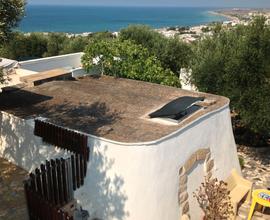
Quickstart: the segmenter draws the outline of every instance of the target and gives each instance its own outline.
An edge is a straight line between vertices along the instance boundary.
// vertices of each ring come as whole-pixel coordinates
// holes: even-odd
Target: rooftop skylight
[[[156,111],[152,113],[148,114],[150,118],[155,118],[172,119],[178,121],[180,121],[197,111],[203,107],[198,105],[197,104],[197,103],[204,100],[204,97],[197,97],[185,96],[176,99],[168,103]]]

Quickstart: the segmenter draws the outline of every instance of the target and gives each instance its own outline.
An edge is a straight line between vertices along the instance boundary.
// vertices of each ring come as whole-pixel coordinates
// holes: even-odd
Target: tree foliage
[[[157,57],[160,61],[163,68],[171,70],[177,76],[179,77],[180,69],[187,66],[189,62],[189,59],[191,55],[191,50],[190,45],[183,42],[177,38],[168,38],[159,33],[147,26],[139,25],[134,25],[120,31],[120,39],[125,40],[130,40],[137,44],[139,44],[148,49],[148,50],[152,55]]]
[[[0,52],[3,50],[2,45],[9,40],[12,29],[12,28],[16,27],[18,23],[24,14],[25,1],[23,0],[0,0]],[[1,67],[0,69],[0,83],[4,83],[6,79],[4,71]]]
[[[65,38],[65,40],[61,43],[63,44],[60,51],[59,49],[57,52],[57,54],[67,54],[71,53],[82,52],[88,44],[89,43],[89,39],[90,38],[81,36],[77,36],[75,37]],[[47,53],[46,55],[48,55]]]
[[[38,33],[24,34],[19,32],[15,32],[10,35],[9,41],[3,43],[0,47],[0,56],[21,61],[34,58],[39,58],[59,55],[78,52],[82,52],[87,45],[92,41],[96,39],[112,39],[113,37],[111,33],[105,32],[99,32],[91,34],[88,36],[69,36],[63,33],[51,33],[47,34],[43,33]]]
[[[213,37],[199,41],[194,48],[194,56],[191,63],[192,73],[192,82],[197,86],[200,91],[208,92],[226,96],[230,98],[233,109],[239,114],[242,123],[250,128],[254,131],[269,135],[270,127],[270,72],[270,30],[269,26],[265,25],[265,19],[262,17],[257,17],[249,26],[242,26],[229,30],[225,30],[221,29],[216,32]]]
[[[180,86],[180,83],[177,77],[169,70],[162,67],[160,62],[157,58],[150,54],[148,50],[142,46],[135,44],[128,40],[122,40],[124,41],[116,39],[112,40],[97,40],[91,43],[86,47],[84,56],[82,58],[82,63],[84,67],[87,71],[96,66],[100,66],[102,74],[112,75],[113,76],[133,79],[156,83],[173,86]]]
[[[47,38],[43,34],[35,33],[31,33],[30,35],[26,35],[19,33],[13,33],[11,39],[3,45],[0,49],[0,56],[12,59],[19,60],[24,60],[43,57],[43,54],[47,52]]]
[[[0,0],[0,41],[1,43],[7,40],[12,30],[12,28],[16,27],[18,23],[21,19],[24,14],[25,1],[23,0]]]

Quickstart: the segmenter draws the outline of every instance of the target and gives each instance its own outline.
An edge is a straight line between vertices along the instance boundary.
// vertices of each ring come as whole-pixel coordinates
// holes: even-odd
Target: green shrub
[[[150,54],[147,49],[140,45],[135,44],[130,41],[126,40],[122,41],[116,39],[114,40],[98,40],[94,41],[87,46],[84,52],[85,52],[82,58],[82,63],[84,68],[89,72],[94,66],[99,66],[102,74],[113,75],[111,76],[133,79],[150,82],[162,84],[172,86],[180,87],[180,83],[178,78],[169,70],[162,67],[159,60],[155,57]]]
[[[239,162],[241,169],[243,169],[245,164],[244,158],[241,156],[239,156]]]
[[[170,69],[175,75],[179,77],[181,67],[187,67],[191,54],[191,50],[190,45],[183,42],[177,38],[168,38],[147,26],[139,25],[134,25],[121,30],[120,35],[120,40],[130,40],[137,44],[141,45],[148,49],[149,53],[156,57],[160,60],[161,64],[164,69]]]
[[[2,45],[1,49],[0,50],[0,56],[12,59],[19,60],[19,61],[24,60],[43,57],[43,54],[47,52],[47,37],[42,34],[38,33],[32,33],[29,35],[25,35],[21,33],[17,32],[13,33],[9,41]]]
[[[200,41],[194,46],[193,51],[194,55],[191,62],[192,76],[192,81],[200,91],[223,95],[229,97],[231,101],[231,107],[239,116],[242,124],[248,127],[253,131],[269,136],[270,126],[270,35],[270,28],[266,25],[264,17],[257,17],[250,25],[246,26],[239,25],[238,27],[230,30],[221,29],[216,31],[213,37],[209,37]]]

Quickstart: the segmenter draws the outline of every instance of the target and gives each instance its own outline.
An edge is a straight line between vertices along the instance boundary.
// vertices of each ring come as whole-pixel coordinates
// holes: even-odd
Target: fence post
[[[77,174],[76,169],[76,163],[74,154],[72,155],[71,156],[71,160],[72,172],[72,176],[73,190],[75,191],[77,188],[77,183],[76,178]]]
[[[59,203],[59,190],[57,178],[56,164],[54,160],[51,160],[52,174],[52,178],[53,182],[54,192],[55,204],[58,205]]]
[[[37,192],[38,192],[43,195],[42,187],[41,176],[40,170],[37,168],[35,169],[35,173],[37,188]]]
[[[64,203],[63,188],[63,182],[61,168],[61,164],[59,159],[56,159],[57,176],[58,185],[59,199],[60,205],[63,205]]]
[[[44,197],[48,200],[49,200],[48,189],[48,184],[46,172],[47,173],[44,163],[43,165],[42,163],[40,167],[41,171],[42,186]]]

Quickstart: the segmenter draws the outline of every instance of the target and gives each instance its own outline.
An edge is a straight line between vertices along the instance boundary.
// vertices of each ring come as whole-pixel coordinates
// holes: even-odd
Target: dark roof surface
[[[122,142],[138,142],[153,141],[169,134],[177,130],[200,116],[223,106],[230,101],[226,98],[214,95],[187,91],[171,87],[138,81],[104,76],[99,78],[87,77],[74,81],[56,81],[45,83],[39,86],[26,88],[13,92],[0,94],[0,110],[10,113],[23,118],[31,118],[39,116],[45,117],[55,124],[64,126],[91,134]],[[183,96],[203,97],[209,100],[214,100],[214,104],[210,105],[206,108],[196,112],[183,121],[178,124],[164,124],[148,118],[149,113],[156,111],[170,101]]]

